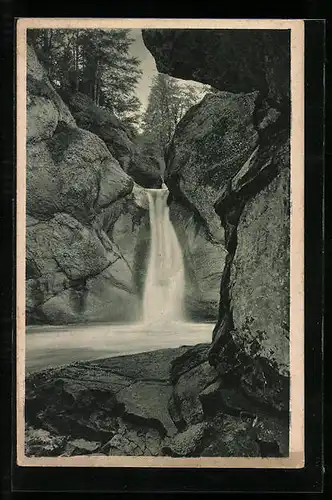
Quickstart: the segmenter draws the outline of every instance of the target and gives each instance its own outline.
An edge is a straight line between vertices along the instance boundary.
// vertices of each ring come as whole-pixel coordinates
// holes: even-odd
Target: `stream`
[[[164,324],[162,328],[145,323],[125,324],[111,324],[60,326],[27,326],[26,343],[26,374],[44,369],[78,361],[93,360],[102,358],[119,356],[160,349],[179,347],[185,345],[193,345],[201,343],[211,343],[213,323],[192,323],[180,321]]]

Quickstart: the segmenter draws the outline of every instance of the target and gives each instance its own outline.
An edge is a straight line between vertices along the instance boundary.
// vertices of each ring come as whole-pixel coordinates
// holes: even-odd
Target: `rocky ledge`
[[[267,457],[288,455],[288,415],[282,411],[258,403],[245,394],[229,370],[228,377],[221,377],[217,369],[210,365],[208,360],[209,344],[202,344],[192,347],[183,347],[87,362],[80,362],[31,374],[26,381],[26,456],[67,456],[88,455],[123,456],[224,457]]]

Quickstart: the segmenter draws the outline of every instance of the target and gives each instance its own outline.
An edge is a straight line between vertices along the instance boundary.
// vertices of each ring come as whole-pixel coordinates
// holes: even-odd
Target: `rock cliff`
[[[27,71],[27,263],[27,313],[29,322],[63,323],[108,320],[135,319],[139,307],[132,268],[116,242],[116,238],[110,239],[100,221],[100,214],[106,210],[116,213],[115,205],[133,194],[134,181],[124,170],[100,137],[89,131],[78,127],[68,108],[49,82],[32,49],[28,46]]]
[[[178,125],[167,153],[165,180],[175,201],[191,212],[206,230],[215,244],[223,244],[227,252],[221,281],[219,319],[215,328],[209,358],[222,377],[226,377],[232,362],[231,373],[239,387],[250,397],[282,410],[288,409],[289,343],[289,182],[290,175],[289,132],[290,109],[289,104],[290,81],[289,68],[289,35],[288,31],[248,30],[143,30],[143,37],[147,47],[155,58],[158,69],[175,77],[198,80],[220,90],[205,97],[201,103],[191,108]]]

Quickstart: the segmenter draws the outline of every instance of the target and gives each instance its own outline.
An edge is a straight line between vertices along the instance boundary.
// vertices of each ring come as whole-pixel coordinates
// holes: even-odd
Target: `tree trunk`
[[[76,31],[75,44],[75,88],[76,92],[78,91],[79,87],[79,63],[78,65],[79,59],[79,35]]]
[[[100,83],[98,79],[97,84],[96,99],[96,103],[99,107],[100,97]]]
[[[98,61],[96,61],[96,65],[94,75],[94,82],[93,95],[93,99],[96,104],[97,104],[97,94],[98,76]]]

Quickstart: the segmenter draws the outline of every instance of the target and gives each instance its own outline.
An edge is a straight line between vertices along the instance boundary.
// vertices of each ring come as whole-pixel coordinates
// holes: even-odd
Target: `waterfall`
[[[183,319],[184,266],[182,252],[173,226],[169,217],[169,208],[167,204],[167,199],[169,192],[164,183],[162,189],[146,189],[149,205],[149,210],[151,234],[151,242],[147,273],[145,284],[143,303],[143,310],[144,322],[151,323],[161,323],[169,321],[178,321]]]

